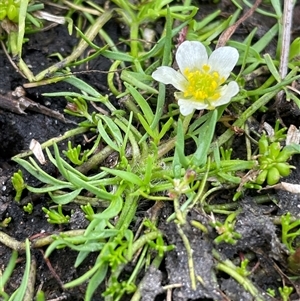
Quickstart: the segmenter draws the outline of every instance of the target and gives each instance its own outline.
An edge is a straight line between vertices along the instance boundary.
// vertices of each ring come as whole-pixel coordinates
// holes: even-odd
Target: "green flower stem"
[[[176,139],[177,141],[177,136],[176,136],[171,139],[163,144],[159,146],[158,153],[158,158],[161,158],[175,147]],[[185,117],[183,121],[183,133],[185,134],[187,131],[190,124],[190,122],[194,114],[192,112],[191,114]]]
[[[191,204],[188,208],[190,210],[201,200],[199,204],[202,207],[206,198],[211,192],[208,194],[203,192],[208,189],[207,188],[207,180],[211,161],[209,156],[206,166],[207,170],[204,175],[203,180],[202,178],[201,183],[197,193]],[[217,188],[219,187],[214,187]]]
[[[58,70],[63,68],[69,64],[77,59],[85,50],[88,46],[88,43],[83,39],[82,39],[71,55],[66,58],[62,61],[55,64],[36,75],[35,80],[39,81],[43,79],[47,76],[51,75]],[[107,11],[102,14],[96,21],[87,31],[85,35],[85,38],[90,41],[93,41],[95,37],[99,32],[99,30],[103,27],[105,23],[111,19],[112,15],[112,11]]]
[[[221,261],[221,258],[219,253],[214,249],[213,250],[213,256],[219,261],[216,266],[217,269],[224,272],[229,275],[233,278],[240,284],[253,296],[255,301],[265,301],[265,299],[261,296],[259,296],[259,292],[257,288],[254,285],[248,278],[241,275],[237,272],[237,268],[230,260],[226,259],[225,261]]]
[[[162,61],[162,65],[167,66],[169,66],[170,62],[170,55],[172,47],[172,24],[173,24],[169,8],[167,10],[167,14],[165,28],[166,33],[165,38],[164,49]],[[165,105],[165,101],[166,89],[165,85],[161,83],[159,83],[159,92],[157,100],[156,110],[154,118],[152,122],[151,127],[153,129],[157,128],[158,123],[159,124],[161,117],[163,113],[163,109]]]

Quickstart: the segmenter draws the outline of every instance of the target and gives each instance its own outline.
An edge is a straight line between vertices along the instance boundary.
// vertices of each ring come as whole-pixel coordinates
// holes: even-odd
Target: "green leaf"
[[[26,189],[31,192],[39,194],[43,193],[47,193],[53,191],[69,188],[67,189],[75,189],[76,187],[70,186],[70,184],[67,185],[59,185],[53,186],[39,187],[41,188],[34,187],[27,185],[26,184]]]
[[[0,287],[0,291],[3,292],[5,291],[5,285],[9,279],[14,270],[18,256],[18,255],[17,251],[13,250],[8,264],[1,276]]]
[[[20,7],[18,25],[18,30],[17,45],[17,49],[19,58],[21,58],[22,54],[22,50],[23,42],[25,31],[25,22],[28,4],[29,0],[24,0],[20,1]]]
[[[118,152],[120,151],[120,149],[118,145],[110,138],[103,124],[101,119],[99,119],[98,123],[97,128],[99,132],[99,133],[103,139],[107,144],[108,145],[113,149]]]
[[[121,196],[113,196],[112,202],[111,203],[109,207],[107,208],[102,212],[94,215],[93,218],[102,220],[100,219],[108,220],[112,218],[115,218],[120,212],[123,206],[123,200]]]
[[[300,37],[297,37],[292,43],[290,47],[289,60],[291,60],[295,59],[300,56]]]
[[[170,52],[171,54],[172,52],[172,30],[173,20],[170,13],[170,9],[168,6],[167,10],[166,21],[165,29],[166,31],[164,49],[162,61],[162,65],[165,66],[169,66],[171,62]],[[162,115],[165,104],[165,100],[166,88],[164,84],[160,83],[159,84],[159,93],[157,98],[157,102],[155,114],[154,119],[151,124],[151,128],[154,129],[156,128],[159,122]]]
[[[264,58],[266,63],[269,70],[276,80],[277,82],[281,82],[281,77],[275,65],[273,60],[269,54],[268,53],[264,55]]]
[[[66,193],[61,195],[57,195],[50,193],[49,194],[51,198],[55,203],[65,205],[63,204],[67,204],[73,201],[80,193],[82,189],[80,187],[79,189],[72,191],[74,192]]]
[[[174,122],[173,118],[171,116],[167,122],[163,124],[161,131],[160,131],[158,139],[161,140],[164,136],[166,133],[171,127]]]
[[[68,77],[67,77],[64,81],[72,85],[78,89],[79,89],[84,92],[94,97],[98,98],[102,98],[103,96],[92,87],[89,85],[84,81],[76,77],[72,76]]]
[[[108,127],[110,131],[110,133],[115,139],[118,145],[121,146],[123,145],[123,137],[121,132],[119,128],[111,118],[107,116],[103,115],[99,115],[100,118],[105,122]]]
[[[123,81],[128,83],[136,87],[149,93],[156,94],[158,94],[158,91],[149,85],[150,81],[152,81],[152,77],[150,76],[146,76],[149,77],[148,82],[149,83],[145,83],[140,80],[140,77],[142,77],[146,75],[131,72],[124,70],[123,70],[121,74],[121,78]]]
[[[125,82],[124,84],[127,89],[128,89],[130,93],[133,97],[140,107],[143,113],[145,118],[150,125],[154,118],[154,115],[151,108],[148,103],[144,98],[134,87],[129,84]]]
[[[172,166],[173,164],[173,168],[174,178],[176,179],[180,179],[181,177],[181,170],[182,166],[187,167],[189,163],[184,153],[184,148],[185,142],[183,129],[183,125],[181,119],[178,120],[177,129],[177,133],[175,147],[175,151]]]
[[[278,23],[277,23],[261,38],[253,45],[252,44],[253,49],[254,49],[259,53],[267,47],[275,37],[278,33],[279,27]]]
[[[85,296],[85,300],[87,301],[91,301],[92,299],[93,294],[99,285],[102,283],[106,276],[108,269],[108,263],[104,262],[103,262],[97,271],[92,277],[89,281]]]
[[[18,158],[14,158],[13,161],[17,162],[19,164],[25,169],[32,175],[39,180],[44,183],[48,184],[53,185],[53,186],[58,185],[71,188],[73,185],[67,182],[62,181],[55,178],[49,175],[41,169],[31,157],[29,157],[29,161],[30,160],[32,164],[22,159]]]
[[[155,136],[154,132],[151,128],[147,121],[145,119],[141,114],[139,114],[137,115],[140,122],[147,133],[150,137],[154,138]]]
[[[30,271],[32,267],[33,270],[33,264],[36,264],[34,260],[34,262],[31,262],[31,254],[29,238],[25,240],[26,261],[25,269],[21,284],[17,290],[16,292],[15,290],[14,298],[11,300],[24,300],[24,297],[28,288],[29,281],[30,275]]]
[[[218,110],[214,110],[209,113],[210,117],[201,127],[201,130],[199,131],[199,135],[197,147],[197,150],[192,157],[191,162],[194,166],[200,167],[204,166],[207,160],[208,153],[212,139],[215,131],[216,121],[217,123]]]
[[[58,157],[59,155],[60,159],[60,164],[62,164],[64,168],[68,170],[70,172],[82,179],[82,180],[89,181],[90,178],[81,173],[76,169],[69,164],[64,160],[61,158],[58,152],[57,155]],[[58,168],[57,164],[57,160],[53,157],[49,149],[47,148],[46,147],[46,152],[49,159],[52,163],[52,164]]]
[[[119,170],[107,168],[105,167],[101,167],[101,169],[113,175],[120,177],[121,179],[133,184],[140,186],[140,187],[143,186],[144,183],[143,182],[140,178],[140,177],[135,174],[131,172]]]

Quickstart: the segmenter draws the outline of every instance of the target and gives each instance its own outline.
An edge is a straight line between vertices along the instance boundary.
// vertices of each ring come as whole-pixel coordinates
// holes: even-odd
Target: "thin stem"
[[[36,75],[35,80],[39,81],[43,79],[47,76],[51,75],[58,70],[63,68],[69,64],[70,63],[76,60],[85,50],[88,46],[88,43],[83,39],[82,39],[71,55],[66,58],[62,61],[55,64]],[[86,39],[90,41],[93,41],[95,37],[99,32],[99,31],[104,25],[107,21],[111,19],[112,13],[112,11],[108,11],[104,13],[96,20],[96,21],[87,31],[85,35]]]
[[[158,150],[158,158],[161,158],[175,147],[175,144],[177,140],[177,136],[174,137],[160,146]],[[185,134],[189,128],[190,122],[194,115],[194,113],[191,113],[191,114],[185,117],[183,121],[183,133]]]
[[[190,245],[189,241],[187,237],[184,233],[180,225],[178,223],[177,226],[177,230],[182,240],[185,247],[187,253],[188,265],[190,275],[191,285],[191,286],[193,290],[196,290],[196,281],[194,265],[192,253],[192,249]]]

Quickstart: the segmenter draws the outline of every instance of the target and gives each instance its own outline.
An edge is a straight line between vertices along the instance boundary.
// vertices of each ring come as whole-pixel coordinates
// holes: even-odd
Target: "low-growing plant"
[[[257,143],[247,128],[247,120],[259,111],[264,111],[271,100],[282,91],[290,95],[285,87],[299,79],[295,57],[299,54],[294,45],[290,61],[290,72],[283,78],[279,77],[278,58],[263,54],[271,39],[280,32],[280,1],[272,1],[276,25],[257,42],[253,41],[254,31],[242,42],[220,38],[219,43],[227,44],[212,51],[213,41],[234,24],[241,12],[239,6],[234,14],[226,20],[218,18],[220,12],[216,11],[199,22],[195,17],[197,9],[187,1],[182,5],[176,5],[170,1],[130,2],[114,0],[115,11],[130,31],[129,48],[129,52],[122,52],[108,37],[102,27],[113,16],[111,11],[105,12],[95,20],[92,13],[85,15],[92,27],[84,33],[78,30],[81,40],[76,50],[59,65],[50,66],[31,80],[45,84],[60,79],[77,88],[77,92],[65,91],[43,94],[48,97],[64,96],[68,102],[65,112],[79,119],[78,127],[51,141],[47,141],[41,145],[46,154],[48,165],[53,165],[60,175],[55,177],[47,172],[31,157],[25,159],[30,153],[16,155],[13,160],[42,184],[36,187],[28,184],[21,171],[14,174],[12,181],[17,192],[16,200],[20,201],[24,189],[33,193],[46,194],[57,207],[43,208],[49,223],[58,224],[69,222],[70,217],[64,214],[64,206],[68,204],[79,204],[89,223],[86,229],[76,232],[53,235],[47,242],[46,259],[54,250],[66,247],[78,252],[74,267],[79,267],[92,251],[98,254],[93,266],[76,279],[64,284],[64,290],[86,283],[85,301],[92,300],[94,293],[102,282],[106,285],[102,295],[106,301],[121,300],[125,294],[140,296],[139,275],[150,266],[158,268],[167,252],[171,252],[176,246],[169,245],[158,225],[157,203],[172,202],[174,212],[166,218],[167,223],[173,223],[185,249],[191,289],[196,290],[202,275],[196,275],[192,245],[187,236],[187,227],[199,230],[206,238],[216,231],[218,235],[213,242],[214,269],[226,273],[244,287],[255,300],[266,300],[249,276],[248,260],[243,260],[238,267],[216,251],[220,243],[235,245],[242,236],[235,231],[235,223],[241,210],[239,199],[249,188],[258,190],[268,185],[273,185],[290,174],[292,167],[288,161],[291,156],[300,152],[299,144],[284,145],[284,130],[275,124],[275,135],[261,134]],[[94,88],[70,72],[70,67],[87,61],[100,55],[114,61],[107,75],[108,86],[114,95],[103,95]],[[291,222],[288,214],[282,217],[282,241],[290,251],[294,251],[293,241],[300,233],[292,230],[299,224]],[[140,39],[146,28],[153,26],[153,21],[165,17],[163,34],[150,46]],[[150,208],[155,203],[149,219],[144,220],[136,238],[132,228],[139,206],[143,202]],[[81,145],[73,146],[70,140],[66,151],[60,142],[88,132],[93,134],[88,151]],[[234,157],[234,137],[240,133],[246,133],[246,153],[244,159]],[[250,91],[246,82],[263,66],[267,71],[269,78]],[[220,204],[210,204],[211,197],[225,189],[229,192],[230,200]],[[205,224],[188,216],[194,211],[201,212],[205,218],[211,215],[210,223]],[[89,45],[95,52],[85,60],[76,60]],[[177,89],[171,104],[166,96],[168,83]],[[99,32],[108,45],[101,47],[94,44],[93,39]],[[116,88],[114,78],[116,72],[120,73],[121,87]],[[175,59],[180,71],[171,68],[174,59],[170,54],[176,50]],[[292,292],[284,287],[279,293],[284,299]],[[294,102],[300,103],[298,96],[292,95]],[[102,10],[94,4],[95,14]],[[115,98],[123,105],[117,108]],[[258,153],[252,153],[252,149],[258,148]],[[229,109],[233,117],[226,115]],[[129,266],[134,259],[136,264]],[[45,80],[46,75],[53,78]]]

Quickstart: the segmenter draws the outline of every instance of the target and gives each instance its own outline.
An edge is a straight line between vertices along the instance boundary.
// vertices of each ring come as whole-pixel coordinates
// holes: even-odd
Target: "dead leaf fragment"
[[[270,188],[275,189],[282,190],[293,193],[294,194],[300,194],[300,185],[298,184],[293,184],[285,182],[282,182],[275,185],[266,187],[266,188]]]
[[[40,163],[40,164],[44,165],[46,162],[42,149],[41,145],[37,140],[33,139],[32,139],[30,143],[29,149],[31,150],[36,158]]]
[[[290,125],[290,126],[287,133],[286,141],[286,145],[289,145],[293,143],[295,144],[299,144],[300,142],[300,132],[298,128],[297,130],[297,127],[293,125]]]

